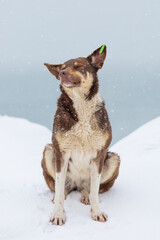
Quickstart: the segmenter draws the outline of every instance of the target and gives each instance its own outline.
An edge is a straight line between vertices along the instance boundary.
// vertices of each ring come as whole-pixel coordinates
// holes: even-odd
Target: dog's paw
[[[53,212],[52,217],[51,215],[50,221],[52,224],[59,225],[63,225],[64,224],[66,220],[65,216],[65,212],[63,211],[56,211],[58,212]]]
[[[85,196],[81,196],[80,201],[82,203],[86,205],[89,205],[90,204],[89,197],[88,197],[84,195]]]
[[[101,222],[106,222],[108,219],[107,213],[106,215],[104,212],[99,212],[97,213],[92,211],[91,214],[93,220]]]

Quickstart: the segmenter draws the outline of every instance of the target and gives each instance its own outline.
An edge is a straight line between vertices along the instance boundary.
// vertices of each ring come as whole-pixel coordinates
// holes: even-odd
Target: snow
[[[65,202],[65,208],[67,216],[67,223],[61,227],[51,225],[49,222],[50,215],[53,209],[53,204],[51,201],[53,195],[48,189],[44,181],[40,164],[43,150],[45,144],[50,142],[51,138],[51,132],[46,128],[40,125],[32,123],[26,120],[4,116],[0,118],[0,163],[0,239],[25,240],[29,240],[36,239],[40,240],[59,239],[100,239],[100,237],[111,240],[118,239],[152,239],[156,240],[160,239],[159,221],[160,207],[160,190],[159,186],[160,176],[159,172],[160,164],[160,117],[144,125],[128,136],[123,139],[113,146],[110,150],[117,152],[121,157],[121,162],[120,175],[113,188],[108,192],[100,195],[100,208],[107,213],[109,218],[107,223],[101,223],[93,221],[90,216],[90,207],[79,202],[80,194],[76,192],[72,192],[67,198]]]

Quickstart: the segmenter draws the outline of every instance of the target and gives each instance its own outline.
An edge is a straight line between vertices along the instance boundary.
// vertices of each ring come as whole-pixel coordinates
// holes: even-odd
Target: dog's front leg
[[[97,165],[95,161],[92,161],[91,164],[91,182],[90,195],[91,213],[93,220],[103,222],[107,221],[107,217],[108,218],[106,214],[100,210],[99,205],[99,200],[98,195],[99,191],[100,181],[101,174],[98,173],[98,169]]]
[[[66,159],[65,158],[63,166],[61,168],[60,172],[58,172],[56,173],[55,190],[55,196],[54,201],[55,203],[54,210],[51,217],[50,222],[51,220],[52,224],[60,225],[64,224],[66,219],[65,219],[64,202],[64,191],[65,185],[66,175],[68,164],[68,160]]]

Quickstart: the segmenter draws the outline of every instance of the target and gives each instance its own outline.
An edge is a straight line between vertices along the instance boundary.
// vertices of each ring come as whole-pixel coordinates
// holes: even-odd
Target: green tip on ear
[[[100,55],[103,51],[105,47],[105,44],[103,44],[99,52]]]

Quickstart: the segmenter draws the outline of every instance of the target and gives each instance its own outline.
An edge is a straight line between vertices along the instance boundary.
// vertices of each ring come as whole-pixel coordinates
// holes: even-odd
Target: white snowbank
[[[111,150],[117,152],[121,157],[121,161],[120,176],[113,188],[107,193],[100,195],[100,207],[108,214],[109,218],[107,223],[94,222],[90,216],[90,207],[86,206],[79,202],[80,194],[76,192],[71,193],[65,202],[65,208],[67,216],[67,223],[62,227],[50,225],[49,222],[50,214],[53,210],[52,195],[48,189],[44,181],[40,164],[43,150],[45,144],[50,142],[51,138],[51,132],[46,128],[36,124],[31,123],[26,120],[8,117],[0,117],[0,239],[25,240],[29,240],[36,239],[40,240],[57,239],[100,239],[100,237],[111,240],[116,239],[143,239],[148,240],[152,239],[156,240],[160,239],[159,221],[160,207],[160,189],[159,185],[160,179],[160,117],[146,124],[113,146]]]

